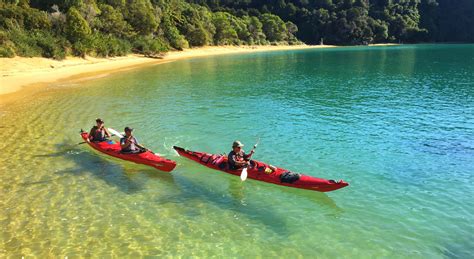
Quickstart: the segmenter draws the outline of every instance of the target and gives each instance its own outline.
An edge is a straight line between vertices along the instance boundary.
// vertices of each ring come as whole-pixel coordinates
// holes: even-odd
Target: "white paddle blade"
[[[111,128],[108,128],[108,131],[114,135],[119,136],[117,137],[123,138],[123,135],[121,134],[117,131]]]
[[[242,169],[244,170],[242,170],[240,178],[241,178],[241,181],[245,181],[247,178],[248,173],[247,172],[247,168],[246,167]]]

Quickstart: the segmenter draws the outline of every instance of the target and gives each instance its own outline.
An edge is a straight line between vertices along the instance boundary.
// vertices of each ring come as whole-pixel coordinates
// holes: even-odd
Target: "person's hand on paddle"
[[[126,148],[128,147],[133,143],[131,139],[131,135],[129,138],[128,136],[125,140],[125,146],[124,144],[122,148]]]
[[[108,129],[103,126],[102,127],[104,130],[107,137],[110,138],[112,137],[112,135],[108,130]]]
[[[153,153],[151,150],[137,143],[135,143],[136,146],[140,148],[143,152],[149,151]]]
[[[243,169],[240,176],[241,180],[241,181],[245,181],[247,178],[248,174],[247,167],[251,167],[250,160],[251,157],[254,153],[259,143],[260,139],[259,137],[256,143],[253,147],[253,148],[250,152],[246,158],[246,164]]]

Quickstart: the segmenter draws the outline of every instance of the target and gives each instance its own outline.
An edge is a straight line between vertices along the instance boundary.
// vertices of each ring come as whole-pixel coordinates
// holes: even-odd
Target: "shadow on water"
[[[325,193],[306,190],[282,186],[256,181],[249,180],[259,185],[259,188],[263,189],[267,192],[277,192],[287,194],[292,197],[289,197],[296,202],[299,200],[303,200],[316,205],[319,207],[329,210],[336,214],[339,214],[343,212],[343,209],[338,206],[335,201],[331,198]],[[228,179],[229,189],[230,194],[237,200],[245,201],[249,194],[245,195],[245,189],[248,185],[243,184],[241,181],[231,178]]]
[[[36,155],[36,157],[48,157],[52,158],[56,157],[74,162],[75,167],[68,169],[64,169],[55,173],[63,176],[48,180],[29,183],[25,183],[26,185],[50,182],[62,177],[65,175],[73,175],[77,176],[87,174],[91,175],[103,181],[110,186],[115,187],[124,193],[131,194],[138,192],[144,188],[142,184],[132,179],[133,174],[124,169],[122,166],[115,164],[104,158],[102,158],[100,154],[94,154],[95,151],[91,150],[85,150],[76,144],[71,144],[68,143],[64,144],[58,144],[57,147],[58,152],[41,155]]]
[[[328,209],[332,211],[336,214],[339,214],[344,212],[344,210],[336,204],[336,202],[324,192],[318,192],[298,189],[285,187],[282,187],[280,191],[293,195],[299,199],[303,199],[308,202],[316,204],[321,207],[324,208]]]
[[[58,152],[35,156],[42,157],[59,158],[74,162],[75,166],[70,169],[65,169],[55,173],[61,176],[50,179],[35,182],[23,183],[26,185],[47,183],[69,175],[77,176],[87,174],[91,175],[103,181],[108,185],[114,187],[123,192],[129,194],[134,194],[144,189],[143,183],[132,178],[139,173],[144,174],[149,178],[154,178],[164,182],[169,186],[179,191],[179,195],[175,193],[170,195],[159,196],[156,201],[159,203],[185,203],[190,200],[199,200],[216,206],[224,210],[234,211],[237,215],[244,215],[252,221],[256,221],[261,223],[277,234],[284,235],[288,234],[288,227],[286,222],[276,211],[272,210],[270,206],[257,206],[251,202],[246,202],[247,199],[251,200],[245,190],[246,187],[238,181],[230,181],[227,195],[212,190],[205,182],[200,183],[178,174],[162,173],[152,169],[144,169],[139,165],[132,164],[133,168],[126,165],[118,165],[104,158],[93,150],[87,150],[77,145],[67,143],[57,145]],[[329,208],[342,211],[329,196],[322,193],[313,193],[309,194],[300,192],[302,190],[293,190],[290,188],[281,188],[285,193],[296,194],[297,199],[303,197],[308,200]],[[200,212],[194,208],[188,208],[195,214]]]
[[[250,179],[247,181],[257,185],[259,189],[265,189],[264,192],[279,193],[284,193],[297,202],[297,200],[303,200],[316,205],[321,208],[329,210],[336,215],[344,212],[343,208],[339,207],[333,199],[326,193],[307,190],[276,185]],[[246,194],[246,188],[250,186],[242,182],[234,176],[223,174],[221,175],[221,179],[227,183],[229,187],[229,194],[231,194],[235,200],[243,202],[251,195]],[[218,172],[212,169],[203,168],[198,174],[202,174],[202,178],[209,177],[214,177],[215,174],[221,174]]]
[[[144,188],[144,185],[134,180],[130,177],[139,173],[144,174],[149,178],[155,178],[180,191],[180,194],[160,196],[156,201],[160,203],[175,203],[180,202],[184,203],[189,200],[201,200],[206,203],[210,203],[224,210],[230,210],[240,214],[246,215],[253,220],[259,221],[277,233],[286,235],[287,231],[285,221],[278,217],[276,213],[269,208],[258,208],[254,206],[246,204],[242,204],[240,199],[235,199],[230,195],[223,195],[206,188],[204,183],[200,184],[181,176],[168,173],[162,173],[152,169],[137,168],[142,166],[133,164],[133,168],[117,165],[110,161],[101,157],[101,154],[95,154],[95,150],[85,150],[77,145],[67,143],[57,145],[58,152],[42,155],[37,155],[37,157],[48,157],[52,158],[56,157],[74,162],[75,167],[57,172],[61,176],[48,180],[26,183],[24,185],[33,184],[38,184],[50,182],[67,175],[80,175],[89,174],[99,179],[125,193],[130,194],[138,192]]]
[[[236,199],[233,195],[227,195],[216,192],[209,188],[203,183],[197,183],[194,181],[176,174],[175,173],[172,177],[176,186],[182,193],[175,195],[162,196],[156,200],[159,203],[184,203],[190,200],[201,200],[206,203],[209,203],[223,210],[230,210],[240,215],[244,215],[250,219],[250,220],[260,222],[274,232],[280,235],[284,235],[288,234],[288,230],[286,222],[274,211],[269,207],[256,207],[255,205],[244,203],[240,199]],[[195,209],[197,208],[188,207],[191,211],[190,215],[194,216],[201,213]]]

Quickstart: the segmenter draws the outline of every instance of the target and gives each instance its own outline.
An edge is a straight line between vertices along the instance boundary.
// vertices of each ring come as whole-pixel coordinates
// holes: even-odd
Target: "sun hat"
[[[244,146],[239,140],[235,140],[237,141],[234,141],[232,146],[233,148],[238,147],[243,147]]]

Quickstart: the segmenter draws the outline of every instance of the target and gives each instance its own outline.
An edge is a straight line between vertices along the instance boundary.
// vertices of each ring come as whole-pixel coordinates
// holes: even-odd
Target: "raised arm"
[[[104,127],[105,132],[107,137],[109,137],[110,139],[111,135],[107,128]]]
[[[254,153],[254,150],[252,149],[249,154],[244,154],[244,158],[245,160],[249,160]]]

